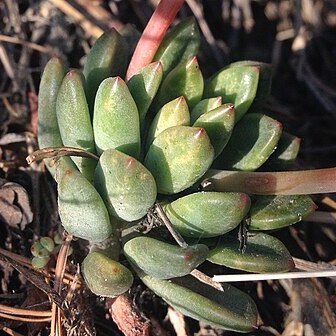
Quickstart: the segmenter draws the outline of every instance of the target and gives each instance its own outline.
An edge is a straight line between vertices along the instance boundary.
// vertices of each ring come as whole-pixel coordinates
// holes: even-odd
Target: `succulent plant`
[[[223,291],[194,277],[194,269],[206,261],[249,272],[283,272],[293,269],[294,262],[286,247],[277,239],[261,231],[278,229],[295,223],[313,212],[316,206],[308,195],[289,195],[281,195],[275,182],[277,175],[252,172],[258,170],[288,168],[298,153],[299,139],[285,132],[281,123],[262,113],[262,107],[269,93],[271,82],[270,66],[261,62],[245,61],[230,64],[209,79],[204,79],[196,57],[201,40],[195,21],[188,19],[174,26],[164,38],[154,57],[135,73],[125,75],[128,61],[134,47],[123,35],[114,30],[104,33],[96,42],[87,57],[83,72],[76,70],[66,71],[60,59],[53,57],[46,66],[41,81],[39,99],[39,146],[50,154],[44,163],[57,181],[59,213],[64,228],[71,234],[94,243],[95,248],[87,255],[82,266],[83,277],[91,290],[98,295],[115,296],[127,291],[132,284],[134,274],[138,275],[144,283],[168,303],[187,315],[224,329],[248,332],[256,328],[258,312],[252,299],[246,294],[226,284]],[[237,227],[245,222],[249,222],[249,236],[244,254],[239,249]],[[145,223],[155,228],[146,233],[140,232]],[[177,235],[177,244],[162,224]],[[127,258],[123,263],[117,259],[120,252]],[[49,156],[61,154],[54,164]]]

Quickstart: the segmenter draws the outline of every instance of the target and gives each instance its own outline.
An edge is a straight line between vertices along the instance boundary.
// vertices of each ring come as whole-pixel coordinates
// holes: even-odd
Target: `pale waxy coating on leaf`
[[[188,237],[203,238],[219,236],[228,232],[237,227],[249,210],[250,202],[249,196],[243,193],[205,192],[198,192],[180,198],[164,206],[165,211],[174,228],[184,236]]]
[[[265,115],[257,113],[248,113],[243,117],[235,127],[228,143],[220,155],[216,159],[214,163],[215,168],[248,171],[253,171],[260,167],[270,156],[275,150],[282,133],[282,124],[276,120]]]
[[[84,83],[84,79],[81,73],[75,70],[71,70],[66,75],[59,90],[57,98],[56,109],[58,124],[63,143],[66,146],[80,148],[95,154],[94,138],[92,126],[87,102],[85,92]],[[83,157],[73,157],[73,160],[78,168],[84,175],[87,179],[92,180],[93,173],[96,163],[96,161],[92,159]]]
[[[87,98],[91,116],[92,118],[95,96],[98,88],[101,82],[106,78],[119,75],[123,76],[125,73],[127,65],[128,46],[124,38],[113,28],[112,28],[101,35],[95,42],[86,58],[83,71],[86,81],[86,88]]]
[[[164,74],[165,76],[174,68],[180,63],[186,61],[198,53],[198,51],[200,44],[200,36],[198,28],[195,19],[188,19],[181,22],[174,27],[167,33],[155,55],[153,61],[160,61],[163,67]]]
[[[260,169],[264,171],[281,170],[291,170],[292,167],[299,152],[300,147],[301,143],[301,139],[288,133],[284,130],[281,135],[280,139],[275,150],[269,158],[265,163]]]
[[[226,67],[228,68],[246,66],[259,68],[259,77],[257,90],[256,95],[250,107],[249,108],[249,112],[257,113],[262,109],[268,98],[271,90],[272,78],[272,65],[266,63],[250,60],[243,60],[241,61],[233,62]]]
[[[193,57],[185,62],[184,62],[177,65],[167,76],[163,81],[160,87],[157,97],[155,101],[155,107],[160,108],[165,104],[170,101],[183,95],[187,102],[190,109],[192,109],[202,98],[204,86],[204,82],[202,74],[199,68],[199,65],[196,57]]]
[[[257,112],[267,99],[271,82],[271,71],[268,65],[252,61],[237,62],[221,70],[205,83],[196,58],[200,38],[195,21],[183,21],[170,31],[157,51],[154,62],[144,67],[126,83],[122,80],[134,41],[129,43],[114,30],[104,34],[96,43],[89,54],[84,69],[85,83],[80,72],[72,70],[64,78],[64,67],[54,58],[47,66],[40,88],[40,143],[42,147],[63,145],[82,148],[93,153],[97,150],[101,156],[95,172],[94,185],[91,183],[96,162],[90,159],[75,158],[78,170],[69,157],[62,158],[57,170],[59,214],[65,229],[72,235],[91,241],[91,251],[82,264],[82,272],[87,285],[95,294],[112,297],[123,293],[131,287],[134,276],[125,266],[109,257],[119,258],[120,244],[124,244],[124,254],[144,283],[169,304],[186,315],[216,327],[241,332],[249,332],[256,329],[258,312],[252,298],[225,283],[222,292],[188,275],[207,258],[212,262],[247,271],[258,272],[278,272],[293,269],[293,261],[285,247],[273,237],[261,233],[249,238],[245,253],[241,255],[236,237],[232,240],[226,235],[210,254],[206,245],[198,243],[201,238],[208,242],[236,228],[250,211],[252,229],[273,229],[294,223],[314,210],[314,205],[308,196],[283,198],[255,197],[251,210],[249,196],[241,192],[198,192],[191,194],[218,156],[214,166],[219,168],[252,171],[264,164],[279,143],[282,128],[280,123]],[[161,205],[173,227],[187,238],[197,242],[184,248],[145,236],[137,237],[124,242],[126,232],[147,214],[160,217],[159,211],[147,213],[159,198]],[[32,250],[35,256],[32,264],[42,266],[47,263],[52,245],[36,245]],[[296,138],[281,156],[274,153],[275,161],[292,161],[298,148]],[[175,110],[163,111],[174,99],[179,105],[178,116]],[[148,129],[150,118],[163,106]],[[121,233],[122,239],[116,234],[116,222]],[[148,148],[143,165],[139,161]],[[128,35],[127,40],[134,39]]]
[[[170,280],[163,280],[152,277],[137,269],[137,272],[143,282],[152,290],[170,305],[185,315],[206,323],[214,327],[241,332],[247,332],[252,331],[257,327],[258,312],[255,303],[248,295],[232,286],[226,284],[222,284],[223,292],[202,282],[191,276],[187,276]]]
[[[196,104],[193,108],[190,113],[190,120],[191,124],[194,124],[197,119],[202,115],[205,113],[210,111],[222,105],[222,98],[223,97],[219,96],[218,97],[208,98],[202,100]]]
[[[98,295],[109,297],[117,296],[127,291],[131,286],[133,282],[133,275],[127,268],[117,261],[113,260],[103,253],[95,251],[87,255],[82,264],[82,271],[85,281],[92,292]]]
[[[164,194],[173,194],[181,191],[189,187],[194,183],[209,169],[214,157],[214,150],[211,144],[208,136],[203,128],[183,126],[175,126],[167,129],[158,135],[151,145],[145,158],[144,164],[152,173],[156,181],[158,192]]]
[[[205,129],[210,139],[215,151],[215,157],[217,157],[222,151],[224,149],[230,138],[235,124],[235,112],[233,104],[224,104],[220,106],[201,115],[192,126],[197,127],[201,127]]]
[[[183,96],[182,96],[165,104],[158,112],[155,116],[150,125],[149,129],[147,133],[147,149],[153,141],[161,132],[170,127],[177,126],[190,126],[190,116],[188,106]]]
[[[60,174],[57,170],[58,186],[58,205],[60,218],[63,226],[69,233],[77,237],[97,242],[102,241],[110,237],[114,230],[110,221],[108,212],[100,195],[91,183],[77,170],[70,167],[65,167]]]
[[[141,268],[145,272],[150,275],[160,279],[168,279],[176,277],[180,277],[188,274],[199,265],[205,261],[209,250],[207,246],[203,244],[190,245],[184,248],[179,246],[170,244],[147,236],[140,236],[131,239],[124,244],[124,253],[130,262]]]
[[[163,74],[161,62],[155,62],[150,64],[142,69],[130,79],[127,83],[130,92],[136,104],[138,109],[141,128],[143,131],[145,119],[149,108],[158,90],[161,83]]]
[[[120,77],[106,78],[100,85],[97,92],[94,106],[93,127],[94,131],[96,148],[99,155],[105,150],[112,148],[118,149],[118,150],[139,159],[140,153],[140,127],[138,110],[125,82]]]
[[[270,196],[257,196],[251,207],[250,214],[251,217],[250,230],[273,230],[288,226],[300,221],[315,211],[316,206],[310,196],[306,195],[274,195]]]
[[[214,249],[211,249],[207,258],[210,262],[232,268],[254,273],[284,272],[289,271],[295,268],[294,262],[289,252],[281,241],[271,236],[264,233],[259,233],[248,237],[246,248],[242,254],[239,250],[239,242],[236,236],[231,236],[227,235],[221,238]]]
[[[61,60],[56,57],[52,57],[46,65],[40,83],[38,99],[38,141],[40,149],[48,147],[61,147],[63,144],[58,124],[56,110],[56,105],[57,95],[65,74],[65,68]],[[46,166],[52,175],[54,176],[55,172],[55,168],[50,163],[51,159],[45,159]]]
[[[205,83],[204,96],[206,98],[217,96],[221,96],[224,103],[231,103],[235,106],[236,114],[236,122],[238,122],[248,110],[256,96],[258,86],[260,69],[258,66],[239,66],[235,67],[222,69]]]
[[[107,149],[101,156],[95,172],[94,184],[102,197],[111,215],[117,218],[127,221],[133,221],[142,218],[153,205],[156,199],[157,194],[156,183],[150,171],[138,161],[134,158],[119,151],[114,149]]]

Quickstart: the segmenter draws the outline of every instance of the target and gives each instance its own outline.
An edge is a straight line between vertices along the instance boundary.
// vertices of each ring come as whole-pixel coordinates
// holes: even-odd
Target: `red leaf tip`
[[[244,193],[242,193],[240,197],[241,203],[244,205],[248,204],[250,201],[250,199],[248,195]]]
[[[178,99],[177,104],[179,105],[185,103],[185,99],[184,96],[180,96]]]
[[[199,138],[205,134],[206,134],[206,132],[204,128],[198,128],[195,134],[195,138]]]
[[[217,98],[216,96],[216,103],[220,104],[221,106],[222,102],[222,96],[218,96]]]
[[[131,157],[127,160],[127,164],[126,168],[131,168],[133,165],[135,161],[136,160],[132,157]]]
[[[196,66],[196,67],[200,66],[198,64],[197,56],[193,56],[187,64],[186,66],[187,68],[191,66]]]
[[[160,61],[155,61],[157,62],[153,62],[153,68],[155,71],[159,71],[163,69],[162,64]]]
[[[75,70],[70,70],[67,74],[67,76],[72,77],[77,75],[77,71]]]

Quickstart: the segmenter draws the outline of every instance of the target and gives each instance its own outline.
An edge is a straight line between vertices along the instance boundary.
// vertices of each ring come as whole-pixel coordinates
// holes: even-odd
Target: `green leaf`
[[[186,61],[177,65],[167,76],[163,81],[159,90],[158,97],[155,102],[155,107],[160,108],[165,104],[170,101],[183,95],[187,102],[190,109],[191,109],[201,100],[203,92],[204,84],[203,77],[201,72],[199,68],[198,62],[196,57],[192,57]]]
[[[75,70],[71,70],[66,75],[59,90],[57,98],[56,107],[57,118],[62,139],[64,145],[67,146],[80,148],[95,154],[94,137],[84,87],[84,79],[81,73]],[[73,160],[79,169],[87,179],[91,181],[96,163],[96,161],[90,158],[78,157],[73,157]]]
[[[33,243],[30,249],[31,252],[34,257],[38,257],[40,258],[45,257],[49,257],[50,255],[50,251],[43,246],[40,241],[37,241]]]
[[[265,171],[270,170],[289,170],[292,166],[299,152],[301,141],[301,139],[286,132],[282,132],[281,138],[280,139],[275,150],[269,158],[261,168],[261,170]]]
[[[64,170],[58,167],[56,172],[58,184],[58,209],[62,224],[67,231],[74,236],[92,241],[102,241],[108,238],[113,232],[113,228],[109,218],[108,212],[102,199],[92,184],[77,170],[66,164]],[[59,165],[62,165],[63,158],[59,158]]]
[[[104,200],[111,215],[120,219],[128,221],[133,221],[142,218],[153,205],[156,199],[156,183],[151,173],[138,161],[134,158],[114,149],[107,149],[101,156],[95,172],[94,184]]]
[[[281,241],[271,236],[264,233],[259,233],[248,237],[247,244],[244,253],[240,253],[239,246],[240,244],[237,237],[233,237],[229,235],[222,237],[214,249],[210,250],[209,254],[207,259],[211,262],[217,264],[231,268],[255,273],[284,272],[294,269],[295,265],[293,260],[289,252]]]
[[[48,147],[62,147],[63,144],[59,129],[56,112],[56,103],[57,95],[65,74],[65,69],[61,60],[56,57],[52,57],[46,65],[40,83],[38,99],[38,141],[40,149]],[[45,159],[46,166],[53,177],[55,173],[55,168],[50,163],[51,159]]]
[[[183,96],[182,96],[165,104],[159,111],[154,118],[151,124],[147,133],[147,149],[153,141],[161,132],[170,127],[177,126],[190,126],[190,116],[188,106]]]
[[[136,27],[132,24],[128,23],[129,24],[124,25],[122,29],[119,31],[121,36],[123,37],[127,45],[128,54],[126,58],[126,64],[128,65],[131,59],[137,44],[141,36],[141,32],[135,28]]]
[[[33,257],[31,263],[33,268],[38,269],[45,267],[48,263],[50,259],[50,256],[45,256],[47,257]]]
[[[271,88],[272,80],[272,66],[269,64],[261,62],[250,60],[245,60],[241,61],[238,61],[230,64],[228,67],[251,66],[251,67],[255,66],[260,67],[259,81],[256,96],[250,108],[249,107],[249,112],[256,113],[260,112],[261,108],[263,107],[269,96]]]
[[[278,195],[276,196],[255,196],[255,200],[252,204],[250,211],[251,221],[249,228],[252,230],[272,230],[284,227],[298,222],[315,211],[316,206],[309,195]]]
[[[149,107],[153,100],[156,94],[161,83],[163,73],[161,63],[157,62],[154,62],[145,67],[138,73],[131,77],[127,84],[130,92],[136,104],[138,109],[141,127],[143,130],[145,118]]]
[[[144,161],[145,165],[151,172],[155,179],[159,193],[167,194],[171,194],[179,192],[189,187],[197,181],[209,168],[213,160],[214,154],[214,150],[211,144],[208,136],[203,128],[190,127],[186,126],[175,126],[167,129],[159,134],[153,142],[150,147]]]
[[[82,264],[82,274],[87,285],[94,294],[109,297],[113,297],[121,294],[127,291],[131,286],[133,282],[133,275],[127,268],[118,262],[110,258],[103,253],[95,251],[88,254],[85,258]]]
[[[193,108],[190,113],[190,120],[191,124],[195,124],[193,123],[202,115],[222,105],[222,99],[219,95],[219,97],[211,98],[204,99],[198,102]]]
[[[184,62],[193,56],[197,54],[200,44],[200,36],[198,28],[195,19],[188,19],[183,21],[182,21],[174,27],[167,33],[160,46],[153,60],[156,61],[160,61],[163,67],[164,75],[165,76],[174,68],[180,63]]]
[[[178,279],[166,280],[159,279],[150,276],[141,271],[137,270],[137,272],[143,282],[152,290],[170,305],[185,315],[206,323],[214,327],[241,332],[248,332],[256,329],[258,312],[254,302],[247,294],[227,284],[222,284],[223,292],[198,280],[191,276],[186,276]]]
[[[55,246],[54,240],[49,237],[41,237],[40,240],[40,242],[43,247],[44,248],[50,253],[54,250]]]
[[[235,126],[230,139],[227,145],[217,159],[214,164],[215,167],[221,169],[230,169],[248,171],[253,171],[260,167],[269,157],[275,149],[282,133],[282,124],[279,122],[263,114],[249,113],[243,117],[239,123]]]
[[[105,149],[114,148],[122,152],[137,158],[140,156],[140,133],[139,116],[137,107],[124,81],[120,77],[106,78],[101,84],[97,92],[95,103],[93,121],[93,126],[97,151],[100,155]]]
[[[93,112],[94,102],[97,90],[101,82],[105,79],[112,76],[124,76],[126,71],[127,64],[128,48],[127,44],[123,37],[113,28],[112,28],[101,35],[95,42],[87,56],[83,71],[86,81],[86,90],[91,116]]]
[[[183,276],[188,274],[199,265],[205,261],[209,250],[206,245],[201,244],[197,244],[183,248],[179,246],[170,244],[147,236],[139,236],[128,240],[124,246],[124,253],[130,262],[134,264],[150,275],[160,279],[168,279]]]
[[[223,104],[223,105],[201,115],[196,121],[193,126],[196,127],[201,127],[205,129],[210,139],[215,151],[215,157],[217,157],[222,151],[228,142],[232,133],[235,123],[235,112],[233,104]]]
[[[250,202],[249,196],[243,193],[205,192],[198,192],[180,198],[164,206],[165,211],[174,228],[180,232],[183,236],[190,237],[205,238],[218,236],[230,231],[237,227],[249,210]]]
[[[240,120],[250,107],[256,96],[259,80],[260,66],[236,66],[238,67],[225,68],[213,76],[205,83],[204,96],[206,98],[217,96],[222,96],[223,102],[234,104],[236,113],[236,123]]]

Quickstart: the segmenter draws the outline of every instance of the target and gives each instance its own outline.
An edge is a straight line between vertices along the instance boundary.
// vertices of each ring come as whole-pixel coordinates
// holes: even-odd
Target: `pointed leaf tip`
[[[162,71],[163,67],[162,68],[162,63],[160,61],[156,61],[152,63],[153,65],[153,69],[157,71]]]
[[[193,56],[190,60],[186,65],[186,69],[187,68],[194,65],[195,66],[197,67],[199,65],[198,62],[197,56]]]
[[[242,193],[240,197],[240,198],[242,205],[244,205],[245,206],[250,204],[250,199],[248,195],[244,193]]]
[[[185,99],[184,96],[180,96],[177,101],[177,105],[184,104],[185,103]]]
[[[76,76],[77,75],[77,71],[75,70],[70,70],[66,75],[66,76],[71,77]]]
[[[120,85],[123,81],[123,79],[119,76],[117,76],[113,78],[114,82],[112,86],[112,92],[117,90],[119,84]]]
[[[194,134],[195,139],[202,138],[200,137],[204,136],[204,134],[207,134],[204,128],[198,128],[198,129],[195,134],[195,136]]]

